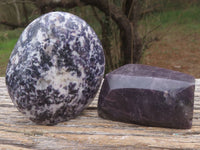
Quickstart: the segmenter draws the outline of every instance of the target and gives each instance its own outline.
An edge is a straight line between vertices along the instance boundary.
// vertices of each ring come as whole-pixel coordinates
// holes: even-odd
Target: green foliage
[[[0,42],[7,41],[17,38],[19,38],[19,37],[23,30],[22,28],[18,28],[20,29],[12,30],[8,30],[0,31]]]
[[[170,25],[181,25],[197,29],[198,27],[199,29],[200,19],[199,20],[200,12],[200,7],[194,6],[191,7],[183,9],[167,10],[169,11],[156,12],[149,15],[145,17],[142,21],[142,23],[146,22],[152,24],[152,25],[156,25],[160,24],[164,27],[166,27]]]
[[[188,24],[200,23],[199,17],[200,11],[200,7],[193,7],[186,9],[182,10],[178,10],[170,11],[163,13],[161,13],[160,19],[162,24],[166,24],[175,23],[179,25]]]
[[[16,37],[15,39],[12,39],[8,41],[0,42],[0,76],[5,76],[5,72],[8,61],[13,48],[14,48],[14,46],[17,41]]]
[[[9,58],[12,51],[17,41],[19,36],[21,33],[22,29],[17,29],[19,30],[15,30],[1,31],[0,34],[0,76],[5,76],[5,72]]]

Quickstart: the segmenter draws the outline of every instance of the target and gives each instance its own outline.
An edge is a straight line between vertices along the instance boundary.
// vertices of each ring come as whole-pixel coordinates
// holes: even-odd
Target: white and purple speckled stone
[[[10,57],[6,73],[6,82],[9,94],[13,102],[20,112],[25,114],[34,122],[41,124],[51,125],[74,118],[82,112],[91,102],[94,98],[98,90],[104,73],[105,61],[103,50],[100,42],[97,36],[93,30],[85,21],[78,17],[69,13],[61,12],[51,12],[36,19],[28,25],[21,35]]]

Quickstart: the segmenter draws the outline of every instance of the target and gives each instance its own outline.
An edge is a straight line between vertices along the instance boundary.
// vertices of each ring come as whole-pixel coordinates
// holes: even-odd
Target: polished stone
[[[143,65],[135,64],[129,64],[124,66],[123,66],[106,75],[104,81],[100,94],[98,104],[98,113],[100,117],[104,118],[118,121],[134,123],[149,126],[167,127],[172,128],[177,128],[184,129],[191,128],[192,124],[193,112],[194,98],[195,80],[192,76],[182,73],[174,71],[161,68]]]
[[[49,125],[68,120],[77,116],[91,103],[99,88],[104,72],[104,66],[105,66],[103,49],[97,36],[91,27],[82,19],[72,14],[63,12],[51,12],[36,19],[28,25],[21,35],[10,57],[6,73],[6,82],[9,94],[13,102],[20,112],[24,113],[27,116],[33,121],[39,124],[47,124]]]

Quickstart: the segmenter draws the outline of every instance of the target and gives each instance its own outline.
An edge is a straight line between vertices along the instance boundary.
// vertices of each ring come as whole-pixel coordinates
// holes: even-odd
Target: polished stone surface
[[[191,128],[192,124],[193,112],[194,98],[195,80],[192,76],[182,73],[174,71],[161,68],[143,65],[135,64],[129,64],[124,66],[123,66],[106,75],[100,94],[99,98],[98,107],[98,114],[102,117],[108,119],[125,122],[129,122],[149,126],[154,126],[174,128],[180,128],[184,129]]]
[[[95,96],[97,91],[98,90],[103,76],[105,63],[103,50],[100,42],[97,36],[91,27],[82,19],[72,14],[63,12],[51,12],[36,19],[28,25],[21,35],[10,57],[6,73],[6,82],[9,94],[13,102],[20,112],[24,113],[33,121],[39,124],[55,124],[59,122],[68,120],[77,116],[89,105]]]

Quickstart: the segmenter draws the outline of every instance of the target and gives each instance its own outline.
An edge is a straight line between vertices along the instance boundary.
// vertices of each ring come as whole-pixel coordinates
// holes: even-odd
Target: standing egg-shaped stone
[[[104,72],[105,63],[103,49],[97,36],[93,30],[85,21],[78,17],[69,13],[61,12],[51,12],[36,19],[28,25],[21,35],[10,57],[6,73],[6,82],[9,94],[13,102],[20,112],[25,114],[34,122],[41,124],[55,124],[59,122],[65,121],[75,117],[81,113],[91,102],[95,96],[101,82]]]

